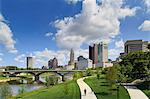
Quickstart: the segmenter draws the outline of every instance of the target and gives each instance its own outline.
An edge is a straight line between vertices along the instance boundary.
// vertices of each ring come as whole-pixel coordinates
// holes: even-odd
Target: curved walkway
[[[125,87],[127,90],[131,98],[132,99],[149,99],[143,92],[136,87],[134,86],[125,86]]]
[[[81,78],[77,80],[77,83],[80,89],[81,95],[81,99],[97,99],[96,94],[95,96],[94,91],[93,93],[91,89],[83,80],[88,77],[83,77],[85,78]],[[84,91],[86,88],[86,94],[85,96]]]

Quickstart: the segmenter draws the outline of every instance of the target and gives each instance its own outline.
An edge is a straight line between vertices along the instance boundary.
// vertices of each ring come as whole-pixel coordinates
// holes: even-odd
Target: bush
[[[10,86],[7,84],[6,84],[2,85],[2,87],[0,89],[0,98],[5,99],[7,99],[12,96],[12,92]]]
[[[86,76],[92,76],[92,72],[91,69],[87,69],[86,72]]]
[[[52,76],[46,76],[46,80],[45,78],[46,82],[47,83],[45,83],[48,88],[49,86],[52,85],[58,84],[58,77]]]
[[[19,94],[22,94],[26,92],[26,89],[24,85],[22,85],[20,89],[18,91]]]

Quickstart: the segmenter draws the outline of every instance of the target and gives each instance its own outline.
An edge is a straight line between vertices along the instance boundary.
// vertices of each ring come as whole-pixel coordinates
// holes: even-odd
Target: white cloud
[[[42,51],[36,51],[29,55],[30,56],[32,56],[34,58],[34,62],[35,66],[40,67],[44,65],[45,66],[49,65],[48,64],[48,60],[53,59],[55,56],[58,60],[58,64],[61,65],[63,65],[68,64],[70,52],[69,50],[63,50],[57,51],[49,50],[46,48]],[[76,50],[74,51],[75,55],[75,61],[79,55],[81,55],[85,57],[86,58],[88,58],[88,49],[78,49],[80,50]],[[22,54],[20,55],[19,55],[14,59],[16,62],[23,63],[25,64],[26,62],[26,58],[28,55]]]
[[[46,47],[45,50],[41,51],[35,51],[34,53],[36,60],[35,58],[36,64],[40,63],[42,65],[46,65],[47,66],[48,65],[48,61],[49,59],[53,59],[55,56],[58,60],[59,65],[64,65],[65,61],[66,63],[66,59],[68,52],[69,51],[56,51],[48,50]]]
[[[15,58],[14,59],[15,61],[21,63],[25,63],[26,57],[26,55],[24,54],[20,54],[22,55],[19,55]]]
[[[115,43],[115,47],[113,49],[109,49],[108,54],[109,52],[109,58],[113,60],[114,60],[119,57],[120,53],[124,52],[124,43],[122,39],[120,41],[116,41]]]
[[[47,37],[49,37],[53,35],[53,33],[49,32],[44,35]]]
[[[58,64],[60,65],[63,65],[68,64],[70,52],[69,50],[64,50],[56,51],[48,50],[46,47],[46,49],[42,51],[38,51],[34,52],[34,55],[36,59],[36,64],[40,64],[39,63],[42,65],[46,65],[47,67],[48,61],[49,59],[53,59],[55,56],[58,60]],[[75,56],[75,61],[79,55],[81,55],[85,57],[86,58],[88,58],[88,49],[77,49],[79,50],[74,50]]]
[[[0,53],[0,56],[4,56],[3,55],[3,53]],[[0,63],[3,59],[0,57]]]
[[[2,60],[2,58],[0,58],[0,63]]]
[[[147,9],[147,13],[149,13],[150,11],[150,0],[144,0],[144,3]]]
[[[120,41],[116,41],[115,44],[116,48],[124,48],[124,43],[122,39]]]
[[[16,53],[17,51],[15,47],[14,48],[15,42],[15,40],[13,40],[13,35],[11,30],[9,26],[5,23],[5,19],[3,17],[1,13],[0,14],[0,44],[3,44],[10,53]]]
[[[3,56],[3,53],[0,53],[0,56]]]
[[[145,20],[139,27],[138,29],[144,31],[150,31],[150,20]]]
[[[81,45],[85,43],[88,44],[95,42],[99,42],[101,41],[108,42],[112,39],[119,35],[120,31],[120,19],[122,19],[128,16],[134,16],[136,13],[137,8],[135,8],[123,7],[124,0],[102,0],[102,4],[100,5],[99,6],[96,2],[96,0],[84,0],[82,3],[82,9],[81,13],[77,14],[73,17],[65,17],[63,20],[59,19],[54,22],[55,27],[57,28],[56,39],[57,44],[60,48],[67,49],[73,48],[76,49],[80,48]]]

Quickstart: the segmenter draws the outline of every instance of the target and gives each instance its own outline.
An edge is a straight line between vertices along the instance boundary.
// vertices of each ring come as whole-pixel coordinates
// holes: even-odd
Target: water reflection
[[[39,89],[40,88],[45,87],[43,85],[33,84],[25,84],[23,85],[24,87],[26,92],[28,92]],[[12,95],[14,96],[18,94],[19,94],[19,89],[23,88],[22,87],[22,85],[8,85],[11,87],[12,91]]]

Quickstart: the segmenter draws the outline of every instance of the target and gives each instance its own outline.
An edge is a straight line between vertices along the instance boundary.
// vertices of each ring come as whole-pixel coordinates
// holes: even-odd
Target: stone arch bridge
[[[79,72],[84,72],[87,70],[10,70],[6,71],[0,71],[0,73],[2,73],[8,76],[15,77],[18,75],[16,74],[27,73],[33,75],[35,79],[33,80],[37,82],[41,80],[39,80],[40,77],[39,76],[44,73],[51,73],[49,72],[55,73],[61,76],[62,77],[62,81],[64,81],[64,76],[68,74]]]

